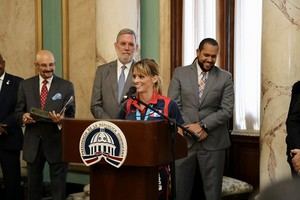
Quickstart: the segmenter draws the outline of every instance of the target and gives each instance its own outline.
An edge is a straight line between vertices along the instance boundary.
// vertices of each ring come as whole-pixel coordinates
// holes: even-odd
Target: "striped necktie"
[[[200,76],[199,85],[199,97],[200,101],[203,94],[205,87],[207,79],[207,73],[205,72],[201,72]]]

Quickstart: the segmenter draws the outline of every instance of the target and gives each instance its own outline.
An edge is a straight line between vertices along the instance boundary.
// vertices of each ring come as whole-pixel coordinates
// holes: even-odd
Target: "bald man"
[[[55,59],[53,53],[47,50],[42,50],[37,53],[36,58],[35,65],[38,71],[38,75],[25,80],[21,82],[18,92],[18,97],[16,109],[17,119],[20,123],[25,125],[24,141],[23,148],[23,159],[27,162],[28,170],[28,199],[33,200],[38,200],[42,199],[43,182],[43,169],[46,162],[49,164],[50,170],[51,191],[53,200],[65,200],[67,164],[62,161],[62,153],[61,132],[59,124],[63,117],[73,118],[75,115],[75,101],[72,101],[67,107],[64,113],[60,112],[71,97],[74,97],[74,91],[72,83],[54,75],[55,67]],[[35,119],[30,113],[32,108],[39,108],[49,113],[50,119],[47,121]]]

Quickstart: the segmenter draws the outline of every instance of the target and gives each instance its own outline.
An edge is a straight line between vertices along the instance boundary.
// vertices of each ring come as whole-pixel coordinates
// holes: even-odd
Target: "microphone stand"
[[[171,189],[172,199],[175,200],[176,198],[176,184],[175,165],[175,148],[176,140],[177,128],[179,127],[183,130],[183,134],[186,136],[188,136],[198,140],[198,137],[192,132],[185,127],[180,124],[177,123],[175,119],[170,118],[144,102],[140,100],[134,96],[132,95],[128,97],[130,98],[137,101],[138,103],[143,105],[144,106],[157,114],[167,121],[171,128],[171,135],[172,133],[171,142],[171,150],[172,160],[170,164],[171,174]]]

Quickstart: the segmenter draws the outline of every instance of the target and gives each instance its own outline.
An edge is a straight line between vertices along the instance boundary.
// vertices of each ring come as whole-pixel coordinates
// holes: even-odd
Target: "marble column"
[[[260,143],[261,147],[260,164],[260,185],[262,189],[269,184],[290,176],[290,171],[286,159],[286,143],[285,145],[286,130],[285,123],[287,115],[290,99],[291,88],[294,82],[300,80],[300,64],[299,60],[300,50],[300,1],[296,0],[263,0],[263,20],[262,53],[262,119]]]

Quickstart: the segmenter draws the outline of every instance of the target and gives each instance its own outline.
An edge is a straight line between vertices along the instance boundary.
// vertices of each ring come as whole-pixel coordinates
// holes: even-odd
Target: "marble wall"
[[[97,66],[101,64],[106,63],[116,58],[114,43],[119,30],[125,27],[129,27],[136,31],[139,37],[139,8],[139,0],[131,0],[131,2],[127,4],[121,3],[124,1],[118,0],[107,1],[103,0],[92,0],[88,1],[82,0],[70,0],[68,9],[69,15],[69,60],[70,64],[69,69],[69,77],[75,86],[77,105],[77,113],[76,117],[81,118],[92,118],[90,111],[90,104],[93,82]]]
[[[290,94],[293,83],[300,79],[300,65],[299,61],[300,49],[300,13],[299,9],[300,5],[300,1],[267,0],[263,2],[263,27],[262,50],[262,123],[260,141],[261,147],[260,170],[260,185],[262,188],[271,183],[280,180],[285,177],[290,176],[290,170],[287,163],[285,154],[286,150],[285,138],[286,136],[286,129],[285,125],[290,99]]]
[[[90,111],[90,102],[93,82],[95,70],[96,62],[96,52],[95,54],[96,46],[96,0],[73,0],[68,2],[68,9],[69,17],[68,15],[69,37],[69,45],[68,49],[69,57],[69,72],[68,76],[70,80],[74,83],[75,90],[76,104],[76,118],[92,118]]]
[[[102,0],[73,0],[69,1],[69,15],[69,60],[70,64],[69,69],[69,77],[75,86],[77,105],[77,118],[92,118],[90,111],[90,104],[93,82],[97,66],[101,64],[106,63],[116,58],[116,55],[114,47],[116,36],[120,29],[127,27],[131,28],[136,31],[138,39],[139,41],[139,0],[130,0],[130,3],[124,4],[122,0],[114,0],[110,1]],[[137,59],[139,58],[139,54],[137,54]]]
[[[97,65],[103,64],[116,59],[116,55],[114,45],[118,33],[121,29],[125,28],[129,28],[135,31],[137,38],[137,44],[140,45],[140,0],[127,0],[125,4],[123,0],[109,0],[111,1],[103,0],[97,0],[96,3],[96,47]],[[139,55],[140,50],[139,49],[136,55],[135,54],[135,59],[138,60],[140,56]]]
[[[167,95],[167,92],[170,81],[171,73],[171,43],[171,0],[162,0],[164,1],[160,1],[160,40],[160,50],[159,54],[160,60],[159,59],[160,67],[160,72],[162,80],[162,84],[163,94]]]
[[[34,63],[36,48],[36,34],[35,17],[36,13],[35,6],[35,1],[31,0],[25,0],[21,1],[17,0],[0,0],[0,51],[6,61],[6,72],[14,74],[26,78],[35,75],[35,68],[33,64]]]
[[[136,31],[137,35],[138,44],[141,44],[140,31],[140,0],[129,0],[126,4],[121,0],[113,0],[109,1],[103,0],[63,0],[65,6],[63,6],[63,15],[66,20],[63,25],[64,35],[64,55],[67,61],[64,65],[64,77],[68,79],[74,83],[77,107],[76,110],[76,117],[81,118],[92,118],[90,111],[90,101],[94,77],[97,66],[110,61],[116,58],[114,46],[115,39],[119,30],[125,27],[129,27]],[[41,5],[40,0],[26,0],[22,1],[12,0],[1,0],[0,15],[0,50],[7,62],[7,71],[14,74],[27,78],[37,74],[33,65],[36,51],[41,47],[41,33],[38,31],[40,22],[38,14]],[[170,0],[159,1],[160,11],[160,34],[159,38],[160,42],[159,62],[161,67],[161,74],[164,84],[163,90],[166,95],[170,78]],[[136,60],[140,59],[140,48],[136,56]]]

